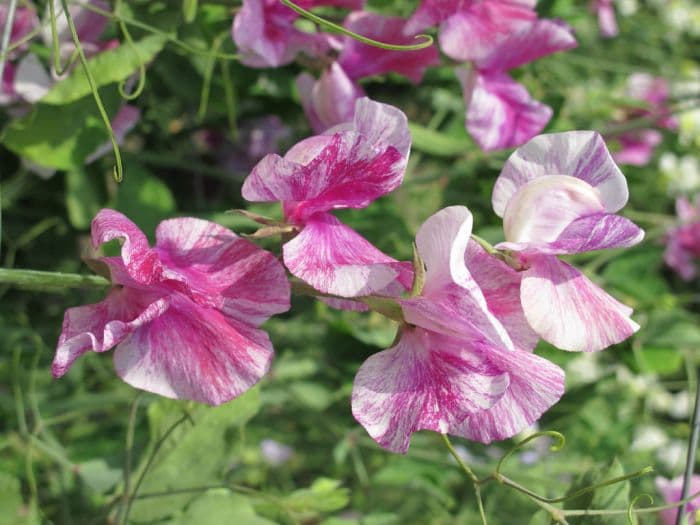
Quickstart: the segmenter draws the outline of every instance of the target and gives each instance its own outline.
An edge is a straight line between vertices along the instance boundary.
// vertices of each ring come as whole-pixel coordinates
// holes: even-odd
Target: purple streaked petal
[[[309,218],[301,232],[283,247],[284,262],[292,274],[308,283],[320,292],[346,297],[352,297],[369,295],[384,289],[405,271],[405,266],[380,251],[356,232],[328,213],[320,213]]]
[[[393,72],[403,75],[414,83],[419,83],[428,67],[439,63],[439,54],[437,48],[433,46],[416,51],[399,51],[382,49],[362,43],[354,39],[347,37],[338,60],[350,77],[355,80],[366,77]],[[390,44],[407,45],[416,44],[413,35],[404,34],[405,20],[399,17],[388,17],[373,13],[358,11],[350,14],[344,21],[344,27],[369,38]]]
[[[440,47],[445,54],[456,61],[465,62],[469,61],[479,63],[492,57],[496,49],[505,41],[511,39],[515,35],[531,26],[537,15],[529,6],[521,3],[497,0],[484,0],[480,2],[472,2],[445,20],[440,26],[439,39]]]
[[[470,241],[465,256],[465,262],[473,278],[481,290],[486,300],[489,310],[493,315],[503,326],[517,348],[528,351],[532,351],[539,340],[539,336],[532,330],[525,317],[520,300],[520,289],[522,278],[522,273],[515,270],[503,262],[490,255],[479,245],[475,241]]]
[[[573,29],[565,23],[557,20],[538,19],[520,25],[497,43],[493,45],[489,54],[485,55],[476,61],[476,68],[485,71],[504,71],[516,68],[548,55],[577,47],[577,43],[573,34]]]
[[[182,295],[176,294],[171,296],[171,307],[162,315],[136,330],[118,346],[114,354],[114,364],[118,375],[126,382],[135,387],[167,397],[179,399],[189,399],[213,405],[224,403],[240,395],[258,382],[269,368],[273,354],[272,347],[265,333],[225,317],[216,310],[198,305]]]
[[[317,82],[309,73],[304,73],[298,77],[296,82],[300,95],[303,108],[314,132],[319,134],[332,127],[352,120],[355,112],[355,102],[365,94],[362,88],[349,78],[345,71],[338,62],[334,62],[330,67],[324,71]]]
[[[521,287],[521,301],[527,319],[532,328],[545,340],[564,350],[573,351],[598,351],[625,340],[640,328],[631,318],[632,309],[624,305],[609,295],[572,266],[559,260],[555,256],[543,255],[531,257],[530,261],[531,267],[523,273],[523,279]]]
[[[511,438],[518,433],[526,429],[539,419],[542,415],[546,411],[560,399],[565,389],[565,381],[564,372],[561,368],[545,359],[520,350],[506,351],[494,349],[487,354],[488,362],[509,374],[509,385],[503,396],[493,407],[470,416],[464,421],[456,433],[470,439],[484,443]]]
[[[484,151],[491,151],[519,146],[543,130],[553,115],[551,108],[531,98],[525,87],[512,80],[506,73],[497,72],[482,73],[458,69],[457,74],[461,81],[466,108],[466,129]]]
[[[519,188],[535,178],[547,175],[567,175],[582,179],[598,190],[607,212],[615,212],[624,206],[628,198],[628,191],[626,179],[615,163],[600,135],[592,131],[571,131],[537,136],[516,150],[507,161],[495,184],[492,196],[492,202],[495,213],[502,218],[510,200]]]
[[[403,178],[406,160],[395,147],[378,149],[362,135],[356,132],[341,132],[330,137],[325,145],[307,165],[301,165],[275,155],[268,155],[259,162],[244,183],[242,191],[244,198],[253,201],[287,201],[285,209],[288,219],[300,224],[315,213],[336,208],[364,208],[374,200],[399,186]]]
[[[666,264],[674,270],[686,281],[692,280],[697,274],[697,268],[692,253],[686,249],[679,235],[674,232],[670,232],[665,251],[663,256]]]
[[[77,358],[89,351],[104,352],[119,343],[137,329],[163,314],[169,306],[167,298],[160,297],[156,293],[124,287],[116,287],[111,289],[107,297],[100,303],[67,309],[65,313],[63,324],[52,366],[52,376],[61,377],[67,372]]]
[[[430,430],[442,433],[452,433],[466,417],[492,406],[503,394],[508,385],[508,376],[477,353],[468,351],[466,344],[461,341],[415,328],[405,328],[398,345],[373,355],[361,366],[354,380],[352,396],[352,414],[375,441],[388,450],[404,453],[408,450],[411,433],[421,430]]]
[[[391,105],[377,102],[365,97],[360,99],[356,102],[353,122],[354,130],[360,133],[371,143],[380,148],[392,147],[399,151],[403,157],[408,157],[411,145],[411,136],[406,115],[399,109]]]
[[[272,315],[288,311],[290,304],[290,288],[284,268],[273,254],[259,248],[250,241],[237,237],[233,232],[217,224],[205,220],[190,218],[179,218],[161,222],[156,231],[156,250],[163,264],[163,278],[177,281],[185,285],[189,293],[198,303],[215,307],[228,316],[253,326],[259,326]]]
[[[130,277],[137,282],[145,285],[156,282],[160,279],[162,267],[157,253],[149,247],[148,240],[141,230],[123,214],[110,209],[102,209],[92,221],[92,243],[96,248],[102,244],[115,239],[123,239],[121,257]]]

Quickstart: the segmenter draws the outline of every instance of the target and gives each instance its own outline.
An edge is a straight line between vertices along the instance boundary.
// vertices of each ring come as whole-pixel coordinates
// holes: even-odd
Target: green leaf
[[[90,177],[82,167],[66,172],[65,181],[66,186],[65,197],[65,201],[69,219],[72,226],[79,230],[88,229],[94,216],[102,207],[102,199],[98,182],[95,177]]]
[[[116,485],[122,479],[122,469],[112,467],[103,459],[99,458],[90,460],[77,465],[77,469],[78,474],[85,484],[97,493],[103,494]]]
[[[35,105],[33,111],[23,118],[12,121],[4,131],[1,142],[17,155],[41,166],[64,170],[78,169],[83,167],[86,157],[98,147],[109,140],[108,135],[93,98],[89,96],[63,106],[40,104]],[[109,115],[115,115],[120,98],[115,87],[101,91],[102,100]]]
[[[664,375],[672,374],[680,370],[683,365],[683,354],[677,349],[671,348],[644,347],[636,355],[640,366],[643,372],[653,372]]]
[[[604,279],[623,293],[639,300],[648,301],[655,301],[660,296],[669,292],[668,287],[659,271],[662,264],[662,254],[661,250],[645,246],[644,248],[625,252],[607,265],[602,274]],[[630,276],[634,276],[633,280]]]
[[[341,487],[341,482],[336,480],[325,478],[319,478],[307,489],[303,489],[295,491],[284,499],[286,508],[301,513],[318,513],[331,512],[339,510],[346,506],[349,501],[349,489]]]
[[[604,510],[609,509],[624,510],[629,506],[630,484],[629,479],[622,482],[598,488],[594,492],[584,494],[576,498],[566,501],[564,505],[566,509],[595,509]],[[583,475],[571,488],[569,493],[573,493],[583,488],[600,483],[606,480],[625,475],[624,468],[618,460],[614,459],[606,468],[594,468]],[[569,517],[570,525],[628,525],[627,515],[608,515],[606,516],[595,516]]]
[[[89,68],[98,87],[125,80],[135,72],[142,65],[149,64],[163,48],[168,39],[161,35],[149,35],[131,45],[123,44],[116,48],[99,53],[87,61]],[[78,100],[92,92],[82,66],[78,65],[72,71],[68,77],[54,85],[48,93],[40,100],[41,104],[64,105]]]
[[[168,525],[189,525],[193,524],[202,525],[239,524],[252,525],[275,525],[275,523],[257,515],[251,503],[247,498],[224,489],[209,491],[192,502],[182,516],[173,521]]]
[[[183,422],[162,446],[140,489],[141,494],[166,492],[172,490],[189,489],[223,483],[227,470],[235,461],[234,449],[237,433],[235,429],[242,426],[258,412],[260,404],[258,388],[254,388],[235,400],[218,407],[197,406],[189,412],[194,425],[189,421]],[[196,493],[182,493],[135,501],[131,515],[134,521],[152,521],[171,517],[196,497]],[[144,456],[136,475],[142,470],[157,440],[182,416],[186,403],[167,400],[160,400],[149,406],[148,413],[152,442]]]
[[[464,155],[469,149],[473,148],[473,144],[468,138],[466,134],[462,137],[457,137],[441,133],[427,128],[415,123],[409,123],[409,127],[412,137],[412,145],[413,149],[436,156],[449,157]]]
[[[0,514],[1,520],[4,525],[31,525],[38,524],[39,520],[36,511],[34,507],[25,505],[22,497],[19,480],[8,474],[0,472]]]
[[[320,384],[309,381],[299,381],[290,384],[289,389],[295,399],[307,408],[317,411],[324,411],[333,401],[333,393],[326,387]]]

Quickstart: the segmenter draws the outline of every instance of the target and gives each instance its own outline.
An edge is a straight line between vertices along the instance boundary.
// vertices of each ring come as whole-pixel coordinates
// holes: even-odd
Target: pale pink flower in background
[[[151,249],[145,236],[125,215],[105,208],[96,216],[92,225],[92,239],[95,247],[114,239],[122,239],[121,256],[98,259],[109,271],[113,286],[103,302],[91,305],[71,308],[66,311],[51,371],[55,377],[63,376],[78,357],[89,351],[103,352],[115,347],[113,358],[117,374],[131,386],[167,397],[193,400],[214,405],[228,401],[240,395],[259,381],[269,368],[273,353],[272,346],[266,333],[258,328],[266,319],[289,308],[290,289],[284,269],[274,256],[217,224],[195,218],[178,218],[161,222],[156,231],[156,245]]]
[[[290,460],[294,454],[294,449],[275,440],[267,438],[260,441],[260,449],[263,460],[269,465],[275,467],[282,466]]]
[[[352,229],[343,224],[329,212],[335,209],[366,207],[374,200],[396,189],[403,179],[411,142],[406,116],[396,108],[364,98],[357,101],[353,120],[330,130],[324,135],[313,136],[297,144],[284,156],[268,155],[257,164],[243,184],[242,193],[245,199],[256,202],[270,202],[281,201],[286,222],[300,231],[282,247],[285,264],[292,274],[307,282],[321,292],[346,297],[369,295],[397,285],[397,277],[404,287],[410,286],[410,271],[405,263],[400,263],[380,251]]]
[[[675,503],[681,500],[683,484],[683,475],[671,480],[661,477],[656,477],[655,482],[656,487],[666,503]],[[685,514],[688,519],[688,525],[696,525],[696,514],[700,509],[700,496],[685,505]],[[662,525],[675,525],[678,512],[677,508],[661,510],[659,515]],[[691,479],[690,488],[688,494],[692,495],[700,491],[700,476],[694,474]]]
[[[614,8],[613,7],[613,0],[593,0],[590,5],[592,10],[597,16],[600,33],[603,38],[611,38],[618,35],[619,31]]]
[[[490,288],[491,301],[482,291],[464,262],[480,256],[478,250],[468,255],[472,222],[472,215],[466,207],[454,206],[438,211],[422,225],[416,237],[418,253],[426,265],[425,284],[419,296],[398,300],[407,324],[401,328],[399,341],[394,347],[371,356],[361,367],[354,381],[352,397],[352,413],[375,441],[391,451],[406,453],[412,432],[427,430],[460,436],[485,443],[511,437],[528,427],[559,399],[564,390],[564,373],[559,367],[531,353],[525,348],[532,343],[530,329],[522,335],[512,323],[509,328],[500,323],[496,315],[504,303],[511,312],[517,309],[517,292],[499,277]],[[501,265],[499,261],[487,256],[478,263]],[[482,270],[482,282],[489,282],[488,270]]]
[[[627,202],[628,194],[626,179],[614,162],[599,134],[586,130],[538,136],[516,150],[508,159],[494,186],[492,202],[496,214],[503,218],[506,241],[495,246],[511,255],[522,271],[520,298],[527,321],[538,335],[559,348],[572,351],[597,351],[624,340],[640,328],[630,317],[632,310],[611,297],[572,266],[558,259],[556,255],[573,254],[610,248],[629,247],[643,240],[644,232],[629,220],[616,214]]]
[[[233,20],[232,37],[237,46],[243,64],[256,68],[276,67],[291,63],[300,51],[312,57],[324,54],[331,48],[332,38],[324,33],[307,33],[295,27],[294,23],[300,17],[297,13],[277,0],[244,0],[242,8]],[[321,6],[333,6],[351,9],[362,9],[365,0],[303,0],[295,3],[306,10]]]
[[[664,255],[665,262],[679,274],[684,280],[690,280],[697,276],[697,263],[700,258],[700,194],[695,199],[694,204],[684,197],[678,198],[676,202],[676,209],[679,225],[670,230],[666,236],[667,245]]]

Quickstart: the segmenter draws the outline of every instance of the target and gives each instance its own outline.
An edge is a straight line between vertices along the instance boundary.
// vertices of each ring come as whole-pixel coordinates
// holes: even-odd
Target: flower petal
[[[369,295],[382,290],[405,272],[405,266],[380,251],[360,235],[331,215],[322,213],[313,216],[308,220],[303,230],[283,247],[284,262],[292,274],[308,283],[321,292],[346,297],[352,297]]]
[[[69,6],[69,12],[74,22],[79,39],[83,45],[97,42],[109,23],[109,19],[81,5],[74,4]],[[52,0],[54,4],[56,16],[56,23],[59,42],[72,42],[72,38],[65,14],[60,0]],[[47,5],[45,18],[46,22],[43,26],[42,33],[42,39],[49,48],[52,44],[52,37],[51,28],[48,23],[49,15],[49,9]],[[110,5],[100,0],[89,0],[86,4],[106,11],[110,11]]]
[[[137,226],[125,216],[119,212],[109,209],[103,209],[95,217],[92,222],[92,240],[94,248],[114,239],[124,239],[121,251],[121,257],[126,268],[132,279],[141,284],[150,284],[159,280],[162,271],[162,267],[156,251],[150,249],[147,238]]]
[[[420,50],[408,51],[387,50],[365,44],[354,39],[346,37],[338,61],[351,78],[356,80],[366,77],[393,72],[403,75],[415,83],[419,83],[428,67],[439,63],[439,54],[435,45]],[[398,17],[388,17],[373,13],[359,11],[350,14],[345,20],[343,24],[345,28],[372,39],[391,44],[410,45],[416,42],[413,35],[404,34],[405,19]]]
[[[655,478],[655,484],[665,503],[676,503],[681,500],[683,485],[683,476],[679,476],[671,480],[660,477]],[[663,509],[659,514],[663,525],[675,525],[678,512],[678,508]],[[688,524],[694,524],[693,513],[700,509],[700,498],[695,498],[685,505],[686,514],[691,516]],[[688,494],[692,495],[700,492],[700,476],[696,475],[692,475]]]
[[[404,453],[408,450],[411,433],[424,429],[444,433],[453,433],[465,417],[490,407],[501,397],[508,384],[508,377],[477,354],[469,351],[463,342],[419,329],[406,328],[396,346],[373,355],[361,366],[354,380],[352,396],[352,414],[376,442],[391,451]]]
[[[509,385],[503,396],[490,408],[468,417],[455,433],[470,439],[484,443],[510,438],[532,425],[553,405],[561,398],[565,389],[565,375],[561,368],[545,359],[529,353],[518,350],[512,351],[501,351],[493,350],[486,355],[491,364],[508,373]]]
[[[53,377],[61,377],[67,372],[77,358],[88,351],[104,352],[119,343],[137,329],[161,315],[168,307],[168,300],[152,292],[123,287],[115,287],[109,293],[105,300],[96,304],[72,308],[66,310],[52,366]]]
[[[628,191],[626,179],[615,163],[600,135],[592,131],[571,131],[537,136],[519,148],[510,156],[496,182],[492,196],[492,202],[494,210],[498,216],[502,217],[511,198],[519,188],[531,180],[546,175],[567,175],[582,179],[598,190],[606,211],[615,212],[624,206],[628,198]]]
[[[254,326],[260,325],[272,315],[287,311],[290,306],[290,288],[284,268],[273,254],[259,248],[250,241],[237,237],[233,232],[217,224],[205,220],[190,218],[178,218],[161,222],[156,231],[156,249],[164,266],[163,277],[183,283],[189,293],[198,303],[214,307],[231,317]]]
[[[636,131],[617,136],[617,140],[620,144],[621,148],[617,151],[613,153],[613,157],[617,163],[639,166],[644,166],[649,163],[656,147],[662,142],[663,138],[660,132],[650,129]]]
[[[167,312],[134,332],[118,346],[114,354],[114,362],[117,373],[123,380],[132,386],[170,398],[189,399],[213,405],[218,405],[239,396],[259,381],[269,368],[274,353],[266,333],[225,317],[217,310],[200,306],[181,295],[173,295],[171,305]]]
[[[521,301],[527,319],[532,328],[545,340],[564,350],[575,351],[598,351],[625,340],[640,328],[631,318],[632,309],[620,303],[592,282],[576,269],[553,256],[543,255],[530,258],[531,267],[524,272],[521,288]]]
[[[17,65],[13,83],[13,91],[24,100],[32,104],[38,102],[49,90],[53,83],[47,71],[34,53],[27,53]]]
[[[484,151],[490,151],[519,146],[543,130],[553,114],[551,108],[531,98],[525,87],[515,82],[506,73],[494,72],[483,74],[473,71],[467,72],[458,68],[457,74],[461,81],[466,107],[466,129]]]
[[[398,150],[403,157],[408,157],[411,145],[411,136],[406,115],[399,109],[394,106],[377,102],[365,97],[356,101],[353,123],[353,129],[364,136],[367,140],[378,148],[392,147]]]

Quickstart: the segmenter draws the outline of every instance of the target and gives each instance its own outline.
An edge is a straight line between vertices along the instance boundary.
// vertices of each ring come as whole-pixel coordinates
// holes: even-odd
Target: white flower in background
[[[616,4],[618,12],[623,16],[630,16],[634,14],[638,11],[639,5],[637,0],[617,0]]]
[[[606,368],[601,366],[599,360],[599,353],[580,353],[565,366],[567,374],[567,380],[570,387],[581,384],[592,383],[601,377],[607,372]]]
[[[667,185],[667,190],[669,194],[673,196],[681,194],[690,194],[694,193],[700,189],[700,161],[697,157],[690,155],[686,155],[680,158],[672,153],[667,152],[661,155],[659,162],[659,169]],[[697,116],[700,117],[700,111]],[[700,126],[700,119],[698,123]]]
[[[685,441],[681,440],[672,440],[657,450],[656,458],[662,465],[665,469],[671,472],[678,472],[685,466],[687,445]]]
[[[630,449],[633,451],[643,452],[659,448],[664,446],[669,442],[669,438],[663,430],[656,426],[640,426],[636,431]]]
[[[281,466],[290,460],[294,453],[294,450],[290,447],[272,439],[263,439],[260,444],[260,450],[264,461],[269,465],[275,467]]]
[[[690,414],[690,398],[688,392],[684,390],[672,396],[672,401],[667,412],[672,418],[687,420]]]

